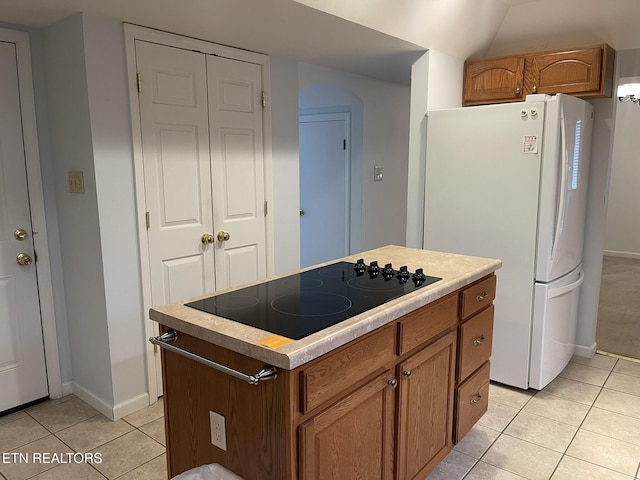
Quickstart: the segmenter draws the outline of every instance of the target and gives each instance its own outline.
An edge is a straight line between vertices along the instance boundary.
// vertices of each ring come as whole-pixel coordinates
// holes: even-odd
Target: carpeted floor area
[[[640,260],[608,256],[604,256],[596,339],[598,349],[606,352],[633,358],[640,359]]]

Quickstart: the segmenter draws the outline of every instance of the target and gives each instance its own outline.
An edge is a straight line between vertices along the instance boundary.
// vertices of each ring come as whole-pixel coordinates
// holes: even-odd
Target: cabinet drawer
[[[333,397],[373,373],[382,368],[389,362],[395,358],[395,342],[394,327],[390,325],[365,338],[357,341],[341,350],[333,352],[325,358],[321,358],[304,368],[300,373],[301,391],[301,412],[305,413]]]
[[[458,381],[462,381],[490,358],[492,350],[492,336],[493,328],[494,306],[489,307],[470,319],[460,326],[459,349],[458,367],[457,376]]]
[[[490,365],[487,361],[484,366],[459,386],[456,392],[455,422],[454,433],[454,443],[458,443],[488,409],[489,378],[490,370]]]
[[[436,303],[424,307],[406,315],[399,323],[399,354],[402,355],[455,325],[457,321],[457,296],[456,294],[445,297]]]
[[[495,298],[496,286],[496,279],[495,275],[493,275],[475,284],[464,290],[461,295],[461,318],[464,319],[474,314],[474,313],[491,304]]]

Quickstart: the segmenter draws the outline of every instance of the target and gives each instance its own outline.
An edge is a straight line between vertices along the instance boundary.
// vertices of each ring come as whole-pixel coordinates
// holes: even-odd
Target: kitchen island
[[[425,274],[440,279],[412,291],[296,340],[187,306],[192,300],[151,309],[150,315],[169,335],[161,342],[169,477],[204,463],[219,463],[247,480],[344,479],[403,479],[424,478],[487,410],[495,273],[501,261],[393,246],[388,246],[345,258],[340,261],[403,265],[412,273],[422,268]]]

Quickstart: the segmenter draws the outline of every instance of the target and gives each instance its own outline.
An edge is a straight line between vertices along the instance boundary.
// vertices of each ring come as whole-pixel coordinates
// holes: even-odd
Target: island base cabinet
[[[490,342],[492,328],[495,279],[490,275],[434,301],[325,354],[292,369],[279,368],[275,378],[254,385],[178,353],[181,349],[239,372],[256,373],[265,367],[265,363],[177,330],[173,351],[162,349],[166,441],[169,478],[200,465],[217,463],[247,480],[423,480],[444,458],[487,409],[488,401]],[[223,417],[226,445],[220,447],[212,444],[211,411]],[[162,324],[161,333],[170,329]]]
[[[192,468],[206,464],[217,463],[247,480],[292,480],[294,473],[287,469],[287,437],[289,420],[285,395],[289,380],[288,372],[281,370],[275,380],[252,385],[178,354],[162,349],[165,422],[167,442],[168,474],[170,478]],[[265,365],[261,362],[179,332],[175,345],[203,357],[243,372],[257,372]],[[212,445],[209,411],[217,413],[225,418],[226,450]]]
[[[423,479],[452,449],[453,394],[455,382],[456,334],[452,332],[409,358],[399,365],[399,382],[397,464],[398,480]]]
[[[391,371],[387,371],[369,382],[345,398],[299,426],[299,440],[300,480],[344,479],[363,480],[393,480],[393,452],[395,383]]]

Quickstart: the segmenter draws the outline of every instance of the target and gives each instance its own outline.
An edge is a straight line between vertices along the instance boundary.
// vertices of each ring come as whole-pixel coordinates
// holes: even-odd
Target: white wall
[[[142,396],[142,405],[147,404],[146,391],[144,314],[142,300],[140,261],[138,246],[133,158],[123,26],[121,22],[100,16],[83,14],[84,43],[90,119],[98,210],[106,315],[107,320],[114,407],[127,409],[126,403],[138,401]]]
[[[615,123],[615,130],[609,192],[609,201],[607,215],[605,242],[604,248],[606,254],[640,259],[640,201],[640,189],[638,185],[640,181],[640,164],[638,152],[640,152],[640,106],[631,102],[617,104]],[[640,77],[620,77],[619,83],[640,83]],[[640,59],[640,49],[636,53]]]
[[[73,382],[105,403],[113,404],[113,397],[102,263],[99,221],[86,75],[82,18],[77,14],[48,28],[43,33],[45,52],[49,121],[53,162],[53,178],[45,178],[43,183],[52,182],[55,186],[67,315]],[[68,171],[84,171],[85,194],[70,194],[67,188],[67,175]]]
[[[130,120],[128,109],[126,70],[122,24],[106,17],[78,14],[44,30],[47,84],[54,170],[53,182],[56,186],[63,275],[64,279],[72,374],[72,391],[110,418],[117,418],[148,404],[144,355],[145,350],[134,188]],[[75,170],[84,172],[85,194],[71,194],[67,188],[67,172]]]
[[[460,107],[462,95],[462,81],[464,61],[436,51],[430,50],[414,63],[412,68],[408,168],[407,193],[407,217],[406,246],[417,248],[423,248],[424,202],[426,147],[426,133],[428,126],[428,118],[425,114],[430,110]]]
[[[300,62],[299,71],[299,87],[301,92],[312,86],[326,86],[325,91],[337,95],[332,99],[314,103],[303,94],[299,107],[303,109],[323,108],[348,103],[352,108],[352,123],[357,128],[357,114],[358,104],[348,95],[337,98],[338,89],[356,96],[362,103],[362,134],[352,129],[352,142],[362,142],[361,159],[357,147],[351,161],[360,162],[362,170],[361,195],[361,229],[360,248],[354,247],[362,251],[389,244],[403,245],[405,241],[406,221],[406,192],[410,91],[408,87],[384,82],[361,76]],[[374,182],[374,168],[377,164],[383,167],[384,179],[380,182]],[[352,244],[357,245],[357,239],[352,238]]]
[[[274,274],[280,274],[299,269],[300,265],[299,226],[299,168],[298,135],[298,62],[290,59],[270,57],[271,86],[272,154],[272,172],[268,174],[272,181],[274,249]]]

